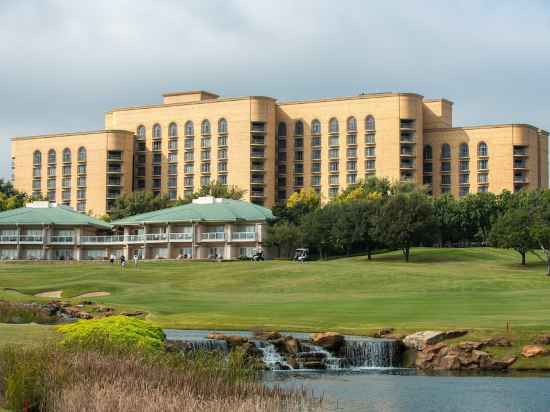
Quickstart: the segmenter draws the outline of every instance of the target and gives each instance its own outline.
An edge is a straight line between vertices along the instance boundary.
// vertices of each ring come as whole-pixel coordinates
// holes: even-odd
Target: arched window
[[[194,134],[194,129],[193,122],[191,121],[187,121],[185,125],[185,135],[188,136],[193,136]]]
[[[441,158],[445,159],[446,158],[450,158],[451,156],[451,150],[450,145],[445,143],[445,144],[442,145],[441,150]]]
[[[329,122],[329,133],[338,133],[339,129],[338,121],[336,118],[332,118]]]
[[[48,153],[48,163],[56,163],[56,153],[54,149],[50,149]]]
[[[304,125],[302,121],[301,120],[297,120],[295,124],[294,134],[297,136],[303,136],[304,132]]]
[[[155,124],[153,127],[153,138],[158,139],[162,138],[161,137],[161,126],[159,124]]]
[[[69,148],[65,148],[63,151],[63,162],[66,163],[71,162],[71,152]]]
[[[141,139],[145,139],[146,135],[146,130],[144,126],[142,125],[140,125],[137,129],[137,137]]]
[[[211,130],[210,126],[210,122],[206,119],[202,121],[201,128],[201,134],[204,135],[209,135]]]
[[[425,145],[423,151],[423,159],[426,160],[432,160],[432,149],[431,145]]]
[[[282,122],[281,121],[278,125],[278,137],[286,137],[287,135],[287,128],[286,123]]]
[[[177,125],[177,124],[173,122],[169,124],[169,137],[174,138],[175,136],[176,138],[178,134]]]
[[[365,129],[368,131],[375,131],[375,120],[373,116],[372,115],[368,115],[365,120]]]
[[[469,148],[467,143],[461,143],[459,147],[459,154],[461,158],[465,158],[469,157]]]
[[[33,161],[34,165],[41,165],[42,158],[41,153],[39,150],[36,150],[33,154]]]
[[[78,151],[78,161],[81,162],[85,162],[87,159],[87,153],[85,148],[84,147],[80,147]]]
[[[353,117],[349,117],[347,121],[347,128],[348,132],[356,132],[357,130],[357,123],[355,117],[351,116]]]
[[[222,118],[218,121],[218,133],[221,134],[227,134],[228,132],[228,127],[226,119]]]
[[[319,120],[315,119],[314,119],[311,124],[311,133],[314,134],[321,134],[321,124]]]
[[[486,143],[484,142],[480,142],[478,146],[478,156],[483,157],[489,156],[488,155],[488,147]]]

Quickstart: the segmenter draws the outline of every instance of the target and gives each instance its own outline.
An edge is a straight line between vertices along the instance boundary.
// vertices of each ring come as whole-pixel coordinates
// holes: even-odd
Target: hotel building
[[[453,103],[445,99],[427,99],[415,93],[376,93],[316,100],[280,102],[271,97],[255,96],[226,98],[204,91],[165,93],[163,104],[113,109],[105,115],[105,131],[86,132],[12,138],[12,162],[15,187],[21,191],[47,196],[48,200],[100,215],[109,210],[119,195],[142,189],[174,199],[195,191],[213,180],[247,190],[245,200],[270,207],[286,199],[293,191],[312,186],[326,199],[333,197],[347,186],[370,176],[386,177],[393,181],[406,181],[427,185],[431,194],[451,193],[457,197],[476,192],[548,188],[548,132],[529,125],[518,124],[466,127],[453,127]]]

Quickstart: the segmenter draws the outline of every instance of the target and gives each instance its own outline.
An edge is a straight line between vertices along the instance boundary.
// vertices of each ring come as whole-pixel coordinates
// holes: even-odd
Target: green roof
[[[251,203],[243,201],[228,199],[217,200],[215,203],[193,203],[132,216],[111,222],[113,226],[140,224],[145,223],[189,222],[221,222],[244,221],[266,221],[274,217],[270,209]]]
[[[0,225],[54,225],[77,226],[87,226],[85,225],[95,226],[104,229],[111,229],[111,225],[103,221],[78,212],[67,206],[59,205],[58,206],[42,207],[24,207],[0,212]]]

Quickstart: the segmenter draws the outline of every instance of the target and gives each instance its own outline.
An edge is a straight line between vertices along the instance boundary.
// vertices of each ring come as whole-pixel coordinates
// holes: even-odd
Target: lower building
[[[176,199],[190,194],[213,181],[246,189],[245,200],[269,207],[285,201],[295,191],[312,186],[326,201],[334,197],[348,186],[371,176],[425,185],[432,194],[450,193],[457,197],[470,193],[530,190],[548,187],[548,133],[531,125],[515,124],[464,127],[453,125],[453,103],[445,99],[427,99],[417,93],[362,93],[358,95],[311,100],[281,101],[266,96],[223,97],[204,91],[165,93],[162,104],[114,109],[105,114],[105,131],[20,137],[12,140],[12,161],[14,185],[18,190],[46,197],[50,200],[99,215],[109,211],[116,199],[123,194],[142,190]]]
[[[267,220],[274,219],[271,211],[264,207],[247,202],[209,197],[201,197],[190,204],[137,215],[116,221],[110,224],[75,211],[68,207],[44,202],[34,202],[26,207],[0,213],[0,260],[107,260],[110,256],[130,258],[137,255],[140,259],[234,259],[251,257],[258,251],[264,251],[263,242]]]

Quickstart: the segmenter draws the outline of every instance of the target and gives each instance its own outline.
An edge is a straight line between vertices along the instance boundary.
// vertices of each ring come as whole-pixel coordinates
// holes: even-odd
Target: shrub
[[[107,318],[88,320],[81,320],[75,323],[65,325],[58,327],[59,331],[64,334],[61,344],[66,347],[73,347],[93,349],[105,352],[135,351],[154,352],[163,350],[164,346],[165,336],[162,329],[144,320],[122,316],[112,316]]]
[[[49,314],[45,309],[38,305],[25,303],[0,301],[0,323],[8,323],[21,324],[35,322],[33,323],[46,324],[54,324],[57,319],[56,317]]]

